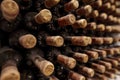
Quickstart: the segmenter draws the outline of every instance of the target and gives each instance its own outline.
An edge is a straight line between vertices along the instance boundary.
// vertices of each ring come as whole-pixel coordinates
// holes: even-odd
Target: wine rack
[[[119,44],[120,40],[120,36],[116,36],[120,34],[120,0],[0,0],[0,80],[119,80],[120,74],[120,46]]]

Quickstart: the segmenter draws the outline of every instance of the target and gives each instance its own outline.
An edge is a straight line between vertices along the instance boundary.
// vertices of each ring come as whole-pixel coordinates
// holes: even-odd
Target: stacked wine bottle
[[[115,80],[117,76],[120,76],[120,46],[116,45],[120,40],[119,36],[115,37],[120,33],[120,0],[0,0],[0,72],[1,72],[0,76],[0,80],[110,80]]]

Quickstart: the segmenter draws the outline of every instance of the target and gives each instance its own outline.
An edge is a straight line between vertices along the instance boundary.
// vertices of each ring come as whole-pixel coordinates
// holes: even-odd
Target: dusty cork
[[[76,60],[73,58],[62,55],[58,55],[57,59],[59,63],[60,63],[69,68],[72,69],[76,66]]]
[[[41,10],[35,17],[35,21],[39,24],[47,23],[51,21],[52,17],[52,13],[49,11],[51,10],[45,9]]]
[[[30,34],[28,34],[21,36],[19,39],[19,41],[20,45],[24,47],[25,48],[29,49],[35,47],[35,46],[37,42],[37,40],[34,35]]]
[[[112,68],[112,64],[110,62],[102,61],[98,61],[98,63],[105,66],[107,70],[108,69],[111,69]]]
[[[19,7],[17,3],[13,0],[3,0],[1,3],[1,11],[3,16],[6,20],[10,22],[16,18],[19,13]]]
[[[61,1],[59,0],[45,0],[44,3],[47,8],[50,8],[56,5]]]
[[[3,68],[1,73],[0,80],[20,80],[20,74],[15,66],[9,66],[4,68]]]
[[[111,37],[104,37],[103,39],[105,44],[112,44],[113,40],[113,38]]]
[[[73,56],[73,58],[74,58],[78,61],[85,63],[89,62],[88,61],[88,55],[81,53],[76,52]]]
[[[103,24],[99,24],[98,26],[97,24],[96,30],[99,31],[104,31],[105,29],[105,25]]]
[[[65,4],[64,7],[65,11],[69,12],[78,8],[79,7],[79,3],[78,0],[71,0],[71,1]]]
[[[37,59],[36,64],[37,66],[40,70],[45,76],[50,76],[54,71],[54,65],[50,62],[46,60],[38,61]]]
[[[81,20],[77,20],[72,26],[72,27],[77,29],[78,28],[85,28],[87,25],[87,20],[85,19],[79,19]]]
[[[59,36],[48,36],[46,39],[47,46],[48,45],[57,47],[61,47],[64,43],[64,41],[63,37]]]
[[[76,20],[76,17],[72,14],[68,14],[68,15],[58,18],[58,22],[59,26],[64,27],[65,26],[74,24]]]

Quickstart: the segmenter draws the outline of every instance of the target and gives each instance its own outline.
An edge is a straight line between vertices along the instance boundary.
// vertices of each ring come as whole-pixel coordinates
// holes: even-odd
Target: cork
[[[80,8],[76,10],[76,14],[81,15],[85,15],[85,16],[89,15],[92,11],[93,10],[91,6],[90,5],[86,5],[86,6]]]
[[[89,42],[86,36],[72,36],[71,41],[72,45],[81,46],[87,46]]]
[[[94,70],[100,73],[104,73],[106,69],[105,66],[99,64],[93,63],[92,62],[91,66]]]
[[[102,9],[110,9],[111,7],[111,6],[110,2],[108,2],[104,4],[103,5],[102,7],[101,5]]]
[[[24,35],[19,38],[19,42],[21,46],[27,49],[28,49],[32,48],[36,46],[37,40],[34,35],[30,34],[25,34],[27,35]]]
[[[88,16],[88,17],[93,18],[95,18],[99,16],[99,14],[98,10],[93,10]]]
[[[118,61],[116,60],[105,58],[106,59],[102,59],[104,60],[111,63],[113,67],[117,67],[118,65]]]
[[[86,29],[91,30],[95,30],[96,28],[96,23],[94,22],[90,22],[92,23],[88,23]]]
[[[63,55],[58,55],[57,60],[58,62],[71,69],[73,69],[76,65],[76,60],[74,58],[65,56]]]
[[[70,71],[69,76],[70,79],[73,80],[85,80],[85,77],[82,75],[72,71]]]
[[[15,20],[19,13],[19,7],[17,3],[13,0],[3,0],[1,3],[1,11],[3,16],[6,20],[10,22],[14,20]]]
[[[58,18],[58,22],[59,26],[64,27],[65,26],[74,24],[76,20],[76,17],[72,14],[68,14],[68,15]]]
[[[103,38],[99,37],[92,37],[92,44],[96,44],[101,45],[105,42],[103,42]]]
[[[120,54],[120,50],[117,48],[113,48],[114,50],[115,55],[116,54]]]
[[[87,37],[88,43],[89,45],[92,44],[92,38],[91,37]]]
[[[107,71],[103,74],[109,78],[114,79],[115,79],[115,74],[114,74],[110,72]]]
[[[71,0],[71,1],[65,4],[64,6],[64,10],[67,12],[73,11],[74,10],[78,8],[79,7],[79,3],[78,0]]]
[[[116,10],[116,6],[115,5],[111,5],[111,10],[112,12]]]
[[[107,55],[114,55],[115,53],[114,54],[114,49],[110,48],[108,49],[104,49],[107,53]]]
[[[112,30],[112,26],[106,26],[105,31],[107,32],[111,32]]]
[[[108,56],[107,55],[107,52],[103,50],[93,49],[91,50],[98,52],[99,56],[104,57]]]
[[[106,71],[116,74],[119,72],[116,68],[111,68],[113,69],[108,70]]]
[[[73,56],[73,58],[80,62],[85,63],[89,62],[88,61],[88,55],[81,53],[76,52]]]
[[[97,52],[93,51],[86,51],[85,53],[90,57],[88,58],[97,59],[98,59],[98,55],[99,56]]]
[[[99,31],[104,31],[105,29],[105,25],[103,24],[99,24],[98,26],[97,24],[96,30]]]
[[[64,44],[64,40],[63,37],[59,36],[48,36],[47,38],[46,36],[46,41],[47,45],[58,47],[60,47]]]
[[[51,8],[58,4],[60,1],[61,0],[45,0],[44,3],[46,8]]]
[[[98,0],[92,3],[91,4],[93,8],[100,8],[101,7],[103,3],[102,0]]]
[[[79,28],[85,28],[87,25],[87,20],[85,19],[80,19],[76,21],[72,26],[72,27],[76,29]]]
[[[95,71],[91,68],[89,68],[85,66],[79,66],[78,72],[85,75],[85,76],[89,77],[93,77],[95,73]]]
[[[95,73],[95,78],[99,79],[98,78],[101,80],[108,80],[108,79],[105,75],[97,73]]]
[[[101,13],[99,16],[100,19],[102,20],[106,20],[107,18],[107,14],[105,13]]]
[[[114,18],[113,15],[109,15],[108,17],[108,21],[112,22]]]
[[[50,62],[46,60],[41,60],[43,61],[36,60],[35,62],[36,66],[40,69],[41,73],[45,75],[46,76],[50,76],[54,71],[54,65]]]
[[[3,68],[1,72],[0,80],[20,80],[20,72],[19,74],[18,69],[14,66],[9,66],[4,68]]]
[[[35,14],[35,18],[34,16],[36,23],[41,24],[50,22],[52,18],[52,12],[51,14],[50,10],[46,9],[42,9],[36,16]]]
[[[88,5],[87,4],[84,8],[86,16],[87,15],[91,13],[93,9],[92,10],[92,6]]]
[[[108,70],[112,68],[112,64],[109,62],[104,61],[100,60],[99,59],[98,64],[104,65],[106,68]]]
[[[112,44],[113,40],[113,38],[111,37],[104,37],[103,40],[104,40],[104,44]]]

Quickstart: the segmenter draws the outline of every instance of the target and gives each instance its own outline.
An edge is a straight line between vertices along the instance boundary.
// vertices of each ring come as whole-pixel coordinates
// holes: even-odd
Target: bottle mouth
[[[17,3],[13,0],[6,0],[2,1],[1,5],[1,9],[3,16],[6,20],[10,21],[15,19],[19,13],[19,7]]]
[[[2,70],[0,80],[20,80],[20,74],[15,66],[9,66],[7,67]]]
[[[25,34],[27,35],[24,35],[19,38],[19,42],[22,47],[29,49],[35,47],[35,46],[37,42],[37,40],[34,35],[30,34]]]

